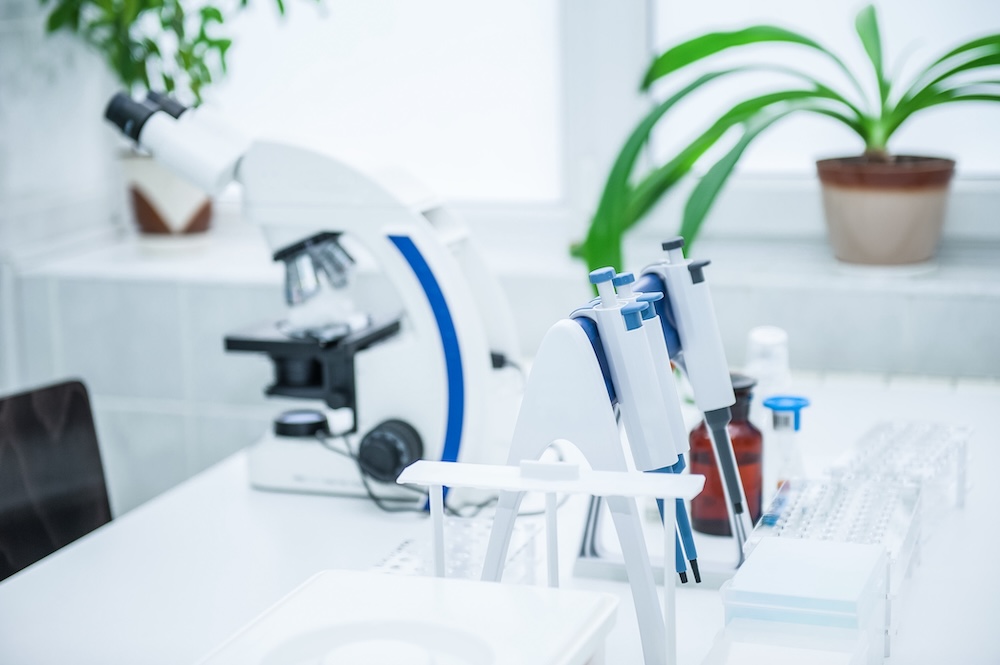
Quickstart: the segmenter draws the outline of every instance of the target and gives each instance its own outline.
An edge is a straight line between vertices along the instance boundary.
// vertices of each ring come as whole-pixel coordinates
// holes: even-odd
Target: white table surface
[[[428,520],[413,514],[386,515],[364,500],[258,492],[247,487],[245,455],[238,454],[0,583],[0,662],[4,665],[92,664],[182,664],[194,662],[311,575],[323,569],[370,569],[405,539],[426,534]],[[1000,383],[898,380],[872,376],[797,376],[797,389],[814,400],[804,417],[803,446],[810,469],[822,468],[876,421],[889,418],[974,425],[969,506],[939,527],[922,554],[922,562],[912,580],[893,663],[999,663],[1000,655],[1000,570],[997,566],[1000,444],[997,434],[1000,411]],[[699,664],[724,620],[717,592],[689,587],[678,590],[678,662],[683,665]],[[619,582],[570,578],[570,565],[561,568],[565,586],[614,592],[622,598],[617,623],[608,641],[608,662],[623,665],[641,664],[638,636],[627,585]],[[570,501],[560,512],[562,555],[570,557],[578,544],[582,503]]]

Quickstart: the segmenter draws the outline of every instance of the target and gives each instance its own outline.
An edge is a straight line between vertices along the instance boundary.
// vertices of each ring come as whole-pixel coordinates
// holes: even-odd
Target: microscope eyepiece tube
[[[150,102],[134,100],[126,94],[121,92],[114,95],[105,110],[105,118],[115,125],[128,137],[138,143],[140,134],[147,121],[161,109]]]
[[[165,94],[154,91],[148,91],[146,97],[147,102],[155,106],[172,117],[177,119],[188,110],[189,107],[185,106],[173,98]]]
[[[150,101],[135,101],[123,93],[118,93],[111,100],[105,112],[106,118],[114,124],[127,136],[148,152],[161,164],[211,194],[216,194],[236,178],[236,167],[248,146],[243,142],[222,140],[211,131],[194,123],[178,120]]]

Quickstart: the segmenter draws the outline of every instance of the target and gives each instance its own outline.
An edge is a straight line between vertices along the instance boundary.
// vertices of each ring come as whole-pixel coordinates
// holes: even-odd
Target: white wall
[[[514,0],[484,3],[459,0],[364,0],[325,0],[321,9],[307,0],[288,0],[285,20],[278,20],[272,2],[260,1],[233,23],[236,41],[230,53],[230,76],[223,84],[210,90],[207,99],[246,127],[268,137],[315,147],[362,167],[391,164],[408,169],[446,198],[501,200],[551,201],[560,197],[558,21],[556,0]]]
[[[112,85],[101,61],[68,35],[44,35],[45,11],[35,0],[0,0],[0,391],[10,391],[22,386],[16,361],[19,349],[16,337],[14,267],[54,247],[78,246],[83,238],[109,232],[121,210],[121,191],[114,156],[116,145],[111,132],[102,127],[102,112]]]
[[[77,40],[67,35],[44,35],[44,11],[34,2],[23,0],[0,0],[0,256],[9,258],[18,251],[66,238],[89,228],[108,225],[120,199],[114,154],[117,147],[112,133],[103,127],[103,110],[113,86],[102,62]]]

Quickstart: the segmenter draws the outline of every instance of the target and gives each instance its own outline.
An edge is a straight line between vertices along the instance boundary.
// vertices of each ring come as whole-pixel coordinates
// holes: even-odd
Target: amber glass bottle
[[[731,377],[736,399],[732,412],[732,419],[728,427],[752,520],[755,525],[761,513],[762,491],[762,434],[748,419],[752,390],[756,383],[753,378],[732,372]],[[690,433],[690,473],[703,475],[707,478],[703,491],[693,499],[691,509],[692,525],[695,530],[703,533],[728,536],[731,532],[726,501],[706,424],[703,422]]]

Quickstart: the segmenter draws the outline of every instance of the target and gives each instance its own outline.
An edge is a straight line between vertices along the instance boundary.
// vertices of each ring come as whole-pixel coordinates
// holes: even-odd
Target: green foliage
[[[805,112],[822,115],[844,124],[862,140],[869,159],[891,161],[887,144],[892,135],[917,112],[941,104],[973,101],[1000,102],[1000,34],[992,34],[958,45],[924,67],[908,86],[896,85],[887,75],[876,11],[870,4],[858,12],[854,27],[874,73],[878,100],[871,101],[857,78],[838,56],[812,39],[781,27],[761,25],[730,32],[712,32],[675,45],[656,58],[642,79],[643,91],[657,83],[675,83],[688,67],[726,51],[766,43],[817,53],[834,64],[850,88],[843,93],[795,67],[754,64],[702,74],[652,109],[631,133],[612,167],[585,240],[572,247],[571,254],[584,260],[590,270],[609,265],[622,269],[622,237],[652,209],[659,199],[681,181],[712,147],[738,132],[736,142],[713,164],[692,191],[685,206],[680,231],[689,249],[716,199],[748,145],[773,124],[793,113]],[[798,86],[754,97],[733,106],[663,165],[638,174],[637,163],[655,128],[672,107],[707,84],[748,72],[765,70],[782,73],[799,82]]]
[[[233,41],[223,34],[227,17],[247,6],[247,0],[242,0],[228,11],[210,4],[195,8],[178,0],[41,0],[43,4],[54,3],[47,19],[47,32],[67,31],[75,34],[100,53],[112,72],[129,91],[156,89],[176,95],[185,100],[200,104],[204,88],[225,74],[227,69],[226,57]],[[282,0],[275,0],[278,12],[283,15],[286,8]]]

